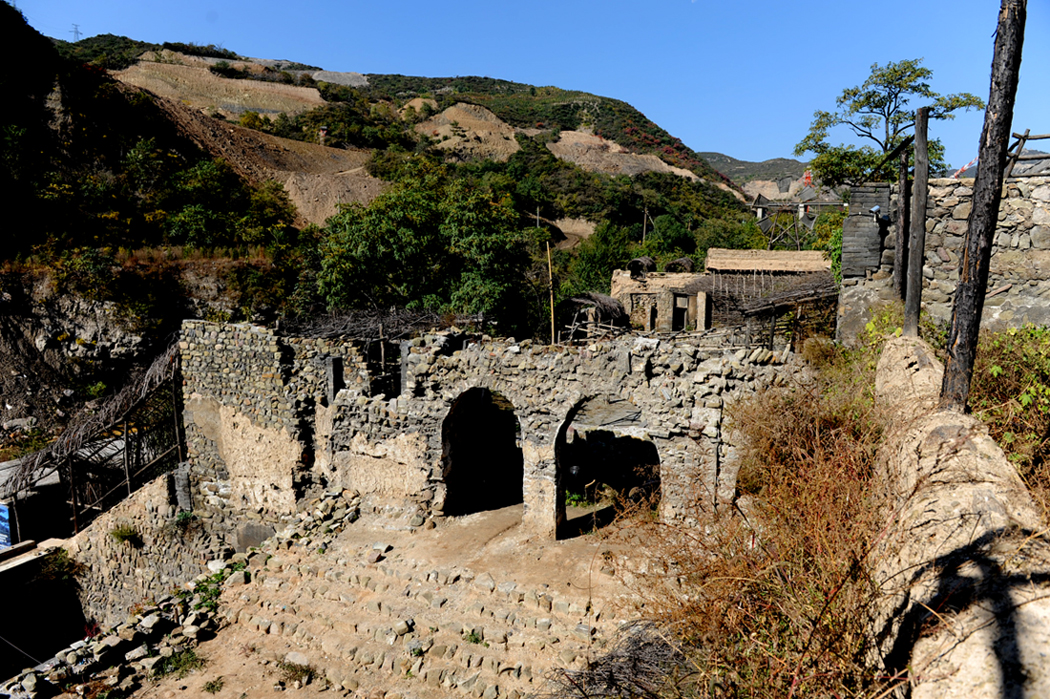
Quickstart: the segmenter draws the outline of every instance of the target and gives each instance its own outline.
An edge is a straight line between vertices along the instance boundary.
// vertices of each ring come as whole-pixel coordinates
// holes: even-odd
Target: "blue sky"
[[[234,4],[203,0],[14,0],[31,25],[46,35],[71,41],[74,22],[85,37],[109,32],[151,42],[177,41],[219,45],[246,56],[294,60],[336,70],[435,77],[477,75],[585,91],[627,101],[696,151],[718,151],[746,161],[788,156],[807,131],[815,109],[832,109],[841,90],[864,82],[872,64],[921,57],[934,74],[932,87],[941,94],[966,91],[987,100],[993,43],[999,3],[992,0],[886,0],[876,3],[810,1],[801,3],[766,0],[648,0],[579,0],[511,2],[471,0],[440,3],[411,0],[304,0],[296,3],[256,0]],[[1050,132],[1050,0],[1030,0],[1014,131]],[[960,167],[976,155],[984,113],[970,111],[949,122],[933,122],[930,135],[945,142],[947,162]],[[850,141],[849,132],[832,133],[833,142]]]

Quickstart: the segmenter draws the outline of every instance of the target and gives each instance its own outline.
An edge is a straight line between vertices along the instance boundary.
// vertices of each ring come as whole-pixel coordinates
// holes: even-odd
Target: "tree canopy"
[[[492,199],[484,189],[467,187],[462,181],[452,179],[446,169],[424,161],[368,206],[348,205],[328,222],[319,278],[321,292],[331,308],[403,306],[452,312],[481,313],[514,321],[522,315],[524,271],[530,262],[527,247],[529,233],[518,226],[518,216],[505,199]]]
[[[811,151],[815,156],[810,166],[818,178],[829,187],[858,183],[863,180],[889,180],[894,178],[892,164],[887,164],[877,172],[872,172],[880,159],[899,144],[914,125],[914,109],[908,105],[913,98],[930,108],[930,119],[953,119],[955,110],[985,107],[983,100],[970,93],[940,94],[931,89],[932,70],[921,65],[923,59],[909,59],[880,66],[877,62],[871,66],[871,73],[862,85],[845,89],[837,99],[835,111],[816,110],[809,132],[794,148],[796,157]],[[832,146],[828,141],[829,132],[837,126],[847,126],[857,138],[874,144]],[[930,169],[944,168],[943,148],[938,140],[930,140]]]

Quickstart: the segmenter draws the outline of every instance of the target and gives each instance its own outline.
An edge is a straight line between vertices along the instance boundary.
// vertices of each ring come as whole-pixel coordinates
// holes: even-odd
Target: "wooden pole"
[[[915,111],[915,170],[910,227],[910,242],[908,258],[908,275],[905,302],[905,312],[903,334],[910,337],[917,337],[922,291],[922,269],[925,256],[925,234],[928,187],[929,160],[927,134],[929,107],[922,107]]]
[[[11,544],[20,542],[23,539],[19,513],[19,506],[18,497],[19,491],[17,488],[13,493],[12,507],[15,523],[15,532],[18,540],[12,539]]]
[[[894,289],[897,296],[903,301],[906,296],[906,271],[908,267],[908,237],[910,221],[910,202],[908,153],[906,149],[901,152],[899,157],[898,196],[898,212],[895,245],[895,260],[893,274]]]
[[[67,456],[67,466],[69,474],[69,480],[71,491],[71,498],[73,519],[74,533],[75,534],[79,532],[78,523],[78,502],[73,465],[71,459]]]
[[[123,453],[123,463],[126,479],[127,490],[129,498],[132,494],[131,481],[129,464],[130,454],[130,437],[127,420],[125,419],[123,426],[123,444],[124,448]]]
[[[379,324],[379,334],[380,356],[381,365],[380,368],[380,374],[385,376],[386,373],[385,358],[384,329],[382,324]]]
[[[551,330],[551,345],[555,344],[555,330],[554,307],[553,279],[551,251],[549,241],[547,241],[546,245],[548,261],[549,283],[550,314]]]
[[[1023,152],[1026,142],[1029,138],[1030,128],[1023,135],[1019,137],[1016,145],[1017,151],[1010,159],[1006,168],[1005,176],[1006,178],[1010,177],[1015,166],[1018,160],[1024,160]]]
[[[1002,0],[997,30],[991,74],[991,87],[980,144],[972,207],[960,268],[960,279],[957,287],[940,398],[941,408],[962,411],[966,409],[989,271],[991,251],[1001,199],[1002,181],[1009,140],[1022,53],[1026,15],[1026,0]]]
[[[182,463],[183,457],[179,417],[178,402],[176,376],[176,367],[173,363],[171,378],[172,386],[172,411],[174,422],[174,436],[176,441],[178,462]]]

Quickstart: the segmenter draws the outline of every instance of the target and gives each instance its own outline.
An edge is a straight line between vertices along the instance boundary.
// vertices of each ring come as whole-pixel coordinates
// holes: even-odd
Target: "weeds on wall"
[[[65,548],[57,548],[44,556],[34,582],[38,583],[53,584],[70,587],[76,591],[80,588],[79,579],[88,569],[86,565],[73,559]]]
[[[137,528],[128,523],[120,523],[110,530],[109,534],[112,538],[121,543],[127,544],[135,548],[140,548],[144,544],[140,533]]]

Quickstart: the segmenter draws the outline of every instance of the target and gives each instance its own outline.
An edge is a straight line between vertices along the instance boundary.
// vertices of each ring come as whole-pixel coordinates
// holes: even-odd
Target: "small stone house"
[[[650,332],[673,332],[691,329],[706,329],[710,327],[709,301],[705,292],[688,291],[703,275],[699,273],[685,272],[674,272],[635,274],[625,270],[614,270],[612,277],[611,296],[620,302],[629,316],[632,325]]]
[[[756,296],[773,287],[772,277],[830,272],[830,261],[819,251],[740,250],[712,248],[707,252],[706,273],[680,272],[645,272],[617,270],[613,272],[611,296],[623,305],[633,325],[651,332],[674,332],[686,330],[705,330],[711,328],[715,298],[728,293],[737,296]]]

